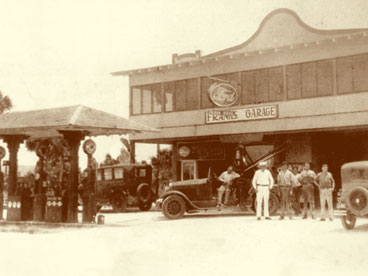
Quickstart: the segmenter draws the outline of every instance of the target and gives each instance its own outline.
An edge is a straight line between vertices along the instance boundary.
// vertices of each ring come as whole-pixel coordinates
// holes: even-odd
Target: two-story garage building
[[[314,170],[319,170],[322,163],[327,163],[338,181],[340,165],[347,161],[368,159],[368,29],[318,30],[308,26],[292,10],[278,9],[266,16],[253,36],[240,45],[204,56],[198,50],[194,54],[172,55],[172,64],[112,73],[116,76],[129,76],[130,86],[130,115],[136,121],[161,129],[158,133],[144,133],[131,136],[132,142],[173,144],[174,153],[174,180],[206,177],[209,167],[219,173],[235,160],[237,146],[242,143],[253,160],[288,140],[293,141],[288,150],[271,161],[275,166],[284,159],[293,164],[310,162]]]

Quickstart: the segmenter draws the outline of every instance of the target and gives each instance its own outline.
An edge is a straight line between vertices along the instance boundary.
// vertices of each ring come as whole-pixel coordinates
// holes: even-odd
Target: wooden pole
[[[22,135],[10,135],[3,138],[6,143],[7,143],[9,152],[9,166],[8,189],[8,198],[7,221],[21,221],[21,199],[20,195],[16,195],[17,191],[18,167],[17,152],[18,154],[19,147],[26,137]]]
[[[88,161],[87,169],[88,173],[86,187],[84,187],[83,198],[83,223],[92,223],[94,220],[94,212],[95,208],[94,203],[94,180],[92,176],[93,172],[92,165],[92,155],[88,154],[87,153]]]
[[[20,144],[24,141],[25,137],[16,135],[12,135],[4,138],[4,141],[7,143],[9,152],[9,167],[8,188],[8,195],[11,196],[15,195],[17,186],[18,164],[17,155],[19,148]]]
[[[78,195],[79,173],[79,163],[78,156],[80,144],[81,140],[85,138],[85,133],[78,131],[58,131],[63,135],[65,140],[66,140],[70,147],[70,170],[69,179],[67,185],[67,198],[68,196],[67,205],[67,222],[72,223],[78,223]]]
[[[131,141],[131,153],[130,151],[131,157],[131,164],[135,164],[136,160],[135,159],[136,143],[133,141]]]
[[[1,158],[0,160],[0,220],[4,219],[3,218],[3,197],[4,181],[4,173],[2,172],[1,165]]]

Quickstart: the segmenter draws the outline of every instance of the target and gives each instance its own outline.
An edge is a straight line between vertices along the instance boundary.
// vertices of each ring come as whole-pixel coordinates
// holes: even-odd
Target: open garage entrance
[[[313,169],[319,173],[321,165],[325,163],[329,165],[329,170],[334,176],[336,183],[335,194],[341,187],[341,175],[340,171],[341,167],[344,163],[355,161],[368,160],[368,129],[364,129],[360,130],[354,130],[334,131],[313,133],[311,136],[313,162],[312,160]]]

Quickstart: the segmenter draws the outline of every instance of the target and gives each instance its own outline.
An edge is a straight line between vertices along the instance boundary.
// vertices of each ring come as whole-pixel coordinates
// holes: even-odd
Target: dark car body
[[[173,182],[170,183],[169,188],[160,198],[156,203],[157,207],[161,208],[165,216],[170,219],[177,219],[183,216],[187,212],[192,212],[216,208],[217,202],[217,188],[220,184],[213,178],[205,178],[203,179],[189,180]],[[238,194],[238,199],[230,204],[239,205],[244,212],[250,207],[255,211],[255,192],[251,187],[250,180],[239,178],[233,184],[234,191],[233,192]],[[277,193],[277,187],[271,189],[269,207],[271,215],[275,214],[279,207],[279,199]]]
[[[130,164],[126,165],[118,165],[102,167],[96,170],[95,191],[97,205],[111,204],[115,212],[121,212],[125,211],[127,207],[134,207],[138,206],[142,211],[150,210],[154,194],[154,190],[152,186],[152,168],[150,165],[138,164]]]
[[[355,227],[357,217],[368,218],[368,161],[359,161],[355,162],[347,163],[341,167],[341,189],[338,193],[335,216],[340,217],[343,225],[345,229],[349,230]]]

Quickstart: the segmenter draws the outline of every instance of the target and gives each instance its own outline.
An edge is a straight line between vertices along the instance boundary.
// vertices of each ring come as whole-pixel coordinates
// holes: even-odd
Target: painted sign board
[[[248,121],[264,119],[269,119],[278,118],[278,105],[269,105],[267,106],[261,106],[245,108],[240,109],[222,110],[210,110],[206,111],[205,116],[205,120],[206,124],[215,123],[231,122],[238,121]]]

